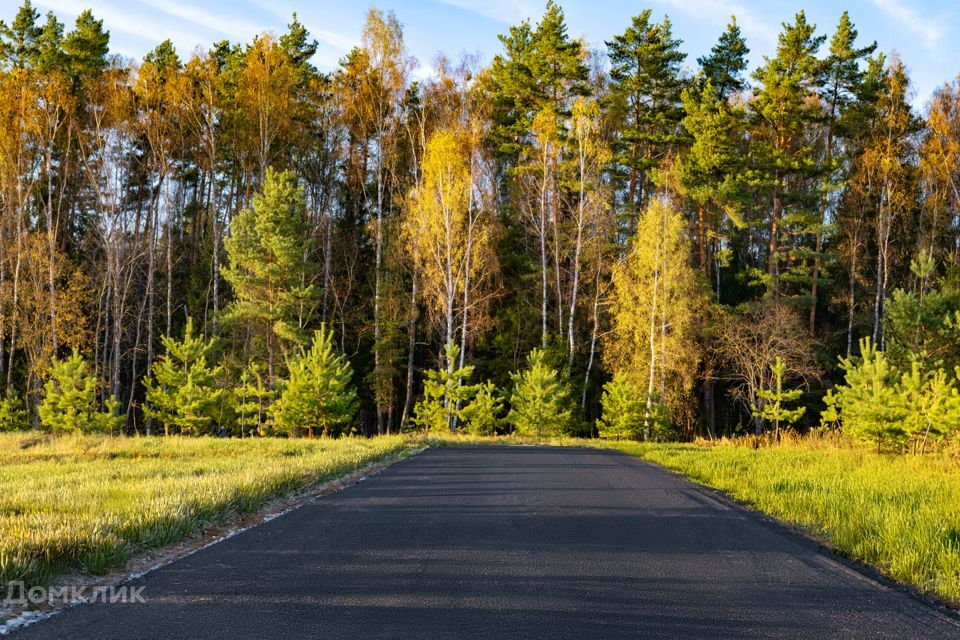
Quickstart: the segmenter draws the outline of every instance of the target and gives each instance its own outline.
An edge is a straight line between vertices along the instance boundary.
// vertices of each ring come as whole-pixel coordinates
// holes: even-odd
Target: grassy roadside
[[[112,438],[99,436],[43,438],[28,435],[0,434],[0,588],[12,581],[23,581],[27,586],[48,584],[60,573],[73,569],[98,574],[122,565],[137,554],[169,545],[211,527],[253,512],[269,501],[348,474],[360,467],[398,455],[415,446],[401,435],[367,439],[313,440],[181,438]]]
[[[651,444],[590,441],[589,445],[609,447],[663,465],[710,487],[714,487],[782,521],[799,526],[849,556],[877,568],[894,579],[953,603],[960,602],[960,462],[951,455],[901,456],[879,455],[867,449],[828,440],[808,439],[760,449],[738,446],[700,446],[693,444]]]

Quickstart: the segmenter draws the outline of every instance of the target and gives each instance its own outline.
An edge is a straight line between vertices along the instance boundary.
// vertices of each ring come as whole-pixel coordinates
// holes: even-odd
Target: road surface
[[[489,446],[436,448],[396,465],[378,475],[154,571],[133,584],[143,586],[144,604],[82,604],[10,635],[14,639],[144,639],[433,638],[692,638],[960,638],[957,621],[898,589],[878,583],[835,560],[810,543],[663,470],[615,452],[586,449]]]

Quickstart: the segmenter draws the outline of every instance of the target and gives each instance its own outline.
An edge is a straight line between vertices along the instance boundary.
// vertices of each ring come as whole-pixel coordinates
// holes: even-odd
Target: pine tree
[[[569,39],[563,9],[552,0],[548,0],[544,14],[535,28],[527,21],[510,28],[508,34],[499,37],[505,48],[504,54],[495,56],[491,66],[493,113],[494,124],[492,134],[498,151],[516,164],[528,146],[534,118],[543,111],[550,110],[554,115],[554,123],[562,136],[574,97],[587,92],[588,70],[584,64],[581,41]]]
[[[34,8],[29,0],[25,0],[19,9],[13,21],[8,25],[0,19],[0,68],[17,69],[26,69],[35,67],[38,57],[38,42],[44,29],[36,24],[40,15]]]
[[[0,432],[5,432],[23,430],[29,428],[29,422],[27,412],[25,407],[23,401],[13,388],[8,388],[0,400]]]
[[[46,21],[37,40],[37,60],[36,67],[39,72],[47,75],[64,72],[67,65],[67,57],[63,50],[64,30],[64,25],[60,23],[53,12],[48,12]]]
[[[784,25],[774,58],[768,58],[754,74],[758,84],[751,105],[753,120],[751,152],[751,182],[769,208],[767,218],[768,225],[767,271],[757,274],[771,297],[778,298],[782,291],[781,280],[797,284],[807,281],[810,254],[800,241],[816,232],[818,195],[808,187],[823,168],[816,162],[811,130],[822,116],[814,97],[822,77],[822,64],[815,56],[826,37],[815,35],[815,25],[808,23],[803,10],[796,15],[794,23]]]
[[[201,336],[194,336],[192,319],[188,319],[182,340],[165,337],[160,338],[166,353],[153,363],[152,376],[146,380],[146,415],[157,420],[164,425],[165,433],[169,435],[171,428],[185,435],[200,435],[206,432],[214,421],[224,391],[216,386],[215,379],[220,373],[220,367],[212,368],[208,362],[214,346],[214,339],[206,340]]]
[[[253,206],[240,212],[232,221],[230,234],[224,242],[229,262],[222,274],[233,289],[235,299],[226,311],[226,319],[248,326],[266,343],[269,384],[274,385],[281,347],[301,342],[304,314],[314,294],[314,288],[310,283],[315,267],[308,259],[310,237],[306,222],[304,194],[291,171],[278,172],[268,169],[262,191],[253,197]]]
[[[843,138],[850,128],[848,121],[862,88],[866,74],[861,63],[876,50],[876,42],[864,48],[856,48],[855,43],[858,34],[845,10],[829,45],[829,54],[821,67],[823,76],[820,95],[826,106],[826,137],[821,161],[824,186],[821,190],[819,209],[814,230],[815,238],[811,276],[809,332],[812,337],[815,331],[822,263],[833,261],[832,253],[824,256],[824,242],[827,230],[827,208],[830,195],[835,192],[846,177],[843,172],[849,165],[849,158],[844,156]]]
[[[875,443],[879,452],[885,445],[900,450],[907,437],[904,425],[905,414],[897,386],[900,376],[882,352],[877,350],[869,337],[860,340],[860,358],[840,358],[840,367],[845,373],[844,383],[835,387],[829,399],[829,405],[839,417],[844,433],[861,440]]]
[[[645,402],[643,398],[643,392],[635,386],[624,372],[618,370],[609,382],[605,384],[601,400],[602,410],[601,418],[597,420],[597,426],[600,437],[615,440],[634,440],[639,439],[643,432],[645,408]]]
[[[78,82],[88,78],[93,78],[102,73],[108,67],[109,39],[109,33],[103,30],[103,20],[96,20],[90,10],[84,10],[77,17],[74,28],[66,36],[63,43],[63,48],[68,60],[72,76]]]
[[[125,419],[123,415],[115,415],[120,403],[114,398],[108,398],[105,402],[105,408],[101,410],[96,398],[98,385],[96,378],[90,371],[87,363],[75,347],[70,356],[63,360],[55,358],[51,361],[48,379],[44,386],[44,396],[37,410],[41,424],[46,428],[56,433],[77,433],[108,432],[112,434],[121,427]]]
[[[503,402],[500,394],[493,382],[488,381],[476,386],[476,391],[474,397],[462,411],[462,416],[465,422],[463,430],[468,434],[484,436],[494,435],[500,430],[502,419]]]
[[[271,427],[269,419],[272,414],[272,405],[276,395],[275,390],[268,388],[261,367],[255,363],[250,363],[241,373],[238,385],[233,389],[234,411],[240,436],[257,434],[263,436]]]
[[[412,424],[425,432],[455,432],[459,421],[464,418],[463,405],[472,398],[476,390],[474,386],[465,384],[473,374],[474,366],[470,365],[457,367],[460,349],[454,342],[448,342],[444,352],[445,366],[426,372],[424,382],[424,396],[414,408],[414,414],[411,420]]]
[[[924,370],[920,362],[914,360],[909,371],[902,374],[898,387],[898,398],[901,404],[904,417],[903,427],[906,435],[914,444],[914,450],[923,453],[928,443],[941,440],[960,428],[960,396],[955,381],[942,369],[931,371]]]
[[[571,412],[568,407],[569,401],[567,389],[557,370],[546,363],[544,351],[534,348],[527,357],[527,367],[523,370],[511,374],[513,388],[510,398],[511,407],[506,419],[512,426],[515,434],[525,436],[534,436],[538,439],[562,435],[570,429]]]
[[[294,436],[305,430],[310,438],[316,433],[328,436],[332,435],[335,427],[347,424],[352,420],[356,410],[357,394],[352,382],[353,372],[351,365],[344,355],[338,351],[333,342],[333,332],[324,326],[314,332],[312,344],[308,350],[301,349],[299,354],[288,362],[289,376],[274,406],[276,427],[278,431]]]
[[[725,30],[711,50],[709,55],[697,59],[703,74],[704,81],[712,84],[720,100],[725,102],[731,97],[747,89],[747,83],[743,75],[748,63],[747,57],[750,51],[742,35],[735,17],[732,17]]]
[[[697,208],[695,227],[698,262],[702,274],[706,279],[717,267],[713,265],[715,256],[721,250],[720,241],[746,225],[742,212],[744,201],[742,142],[744,134],[743,111],[730,106],[718,93],[710,79],[699,89],[691,87],[685,90],[682,97],[686,115],[682,123],[691,140],[690,146],[682,156],[680,164],[680,181],[683,193]],[[718,283],[715,295],[720,296]]]
[[[628,211],[630,233],[635,229],[638,216],[651,198],[653,187],[653,172],[668,155],[679,147],[683,134],[680,124],[683,117],[681,94],[684,85],[680,72],[686,54],[679,50],[682,41],[673,38],[671,23],[667,17],[660,23],[651,23],[651,10],[645,10],[632,19],[630,27],[607,44],[610,61],[611,89],[621,121],[618,137],[614,144],[615,159],[620,173],[626,180],[625,204]]]
[[[784,378],[787,370],[786,364],[781,357],[777,356],[775,361],[770,367],[773,384],[771,388],[759,390],[758,395],[763,402],[759,405],[752,406],[752,415],[758,419],[772,422],[774,426],[774,432],[779,436],[781,424],[792,425],[805,414],[806,407],[799,407],[792,410],[784,406],[799,399],[803,393],[803,389],[796,389],[787,391],[783,389]]]

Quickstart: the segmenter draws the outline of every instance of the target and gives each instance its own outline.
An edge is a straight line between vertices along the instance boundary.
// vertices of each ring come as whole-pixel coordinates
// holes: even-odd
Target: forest
[[[105,431],[116,434],[300,435],[383,434],[412,430],[663,440],[840,429],[883,450],[925,451],[960,429],[960,81],[947,81],[919,111],[904,64],[876,43],[863,42],[847,12],[826,31],[799,13],[785,21],[774,53],[749,70],[749,47],[733,17],[708,54],[690,61],[668,19],[644,9],[598,50],[569,35],[561,5],[548,0],[541,18],[509,27],[493,60],[436,58],[426,79],[418,80],[398,16],[371,8],[359,43],[330,74],[312,66],[317,44],[295,15],[283,34],[264,33],[248,43],[220,42],[188,54],[163,41],[140,61],[113,55],[103,23],[87,10],[70,27],[26,2],[0,26],[0,381],[0,430]]]

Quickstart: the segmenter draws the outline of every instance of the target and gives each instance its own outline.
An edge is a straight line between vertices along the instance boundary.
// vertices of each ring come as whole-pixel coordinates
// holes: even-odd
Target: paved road
[[[139,580],[147,604],[98,604],[78,606],[13,634],[12,639],[123,639],[452,638],[817,638],[960,638],[960,626],[949,617],[897,590],[877,584],[818,551],[815,546],[722,501],[671,474],[618,453],[569,448],[459,447],[428,451],[355,486],[311,502],[297,510],[164,567]]]

